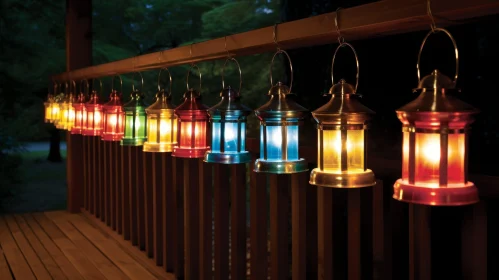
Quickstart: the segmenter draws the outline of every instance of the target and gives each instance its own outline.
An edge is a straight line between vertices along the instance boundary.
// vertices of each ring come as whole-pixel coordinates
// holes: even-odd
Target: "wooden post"
[[[66,0],[66,70],[69,71],[92,65],[92,39],[91,35],[92,19],[92,1],[88,1]],[[69,212],[79,212],[83,204],[83,178],[84,178],[82,165],[83,159],[83,141],[81,135],[72,135],[69,131],[66,138],[67,140],[67,180],[68,184],[67,201],[67,208]]]
[[[267,279],[268,271],[268,248],[267,244],[268,236],[268,211],[267,180],[266,175],[253,172],[256,155],[252,153],[252,160],[250,164],[251,175],[250,200],[250,274],[251,280]]]
[[[228,176],[229,170],[227,165],[219,164],[214,164],[214,245],[215,243],[214,252],[215,279],[217,280],[228,279],[229,273],[229,192],[230,192]]]

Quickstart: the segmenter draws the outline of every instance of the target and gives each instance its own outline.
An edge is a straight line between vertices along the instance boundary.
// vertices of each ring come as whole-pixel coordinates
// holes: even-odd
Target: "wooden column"
[[[268,202],[269,200],[267,194],[267,178],[265,174],[258,173],[254,172],[254,163],[257,157],[257,154],[252,154],[252,160],[250,164],[251,181],[250,194],[250,274],[251,280],[267,279],[268,271],[268,220]]]
[[[228,173],[229,175],[229,170],[228,165],[218,164],[214,164],[214,245],[215,243],[214,252],[215,280],[228,279],[229,275],[229,195],[230,191]]]
[[[89,66],[92,64],[92,39],[91,35],[92,19],[92,1],[66,0],[66,70],[69,71]],[[83,178],[84,178],[82,165],[83,159],[83,141],[81,135],[72,135],[68,132],[66,137],[67,141],[67,180],[68,184],[67,207],[68,211],[73,212],[79,212],[83,204]]]
[[[185,264],[184,271],[185,280],[194,280],[199,279],[200,271],[199,260],[200,262],[199,247],[199,177],[199,159],[193,158],[183,159],[184,169],[184,226],[185,230],[184,235]]]

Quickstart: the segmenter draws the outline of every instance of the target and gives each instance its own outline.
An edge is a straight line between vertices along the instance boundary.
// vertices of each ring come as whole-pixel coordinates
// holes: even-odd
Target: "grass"
[[[20,170],[22,176],[20,184],[12,188],[13,195],[6,206],[6,211],[18,213],[27,212],[35,212],[64,209],[66,206],[66,165],[65,161],[57,163],[47,162],[48,151],[32,151],[30,152],[24,152],[20,154],[23,160]],[[61,150],[61,157],[66,158],[66,150]]]

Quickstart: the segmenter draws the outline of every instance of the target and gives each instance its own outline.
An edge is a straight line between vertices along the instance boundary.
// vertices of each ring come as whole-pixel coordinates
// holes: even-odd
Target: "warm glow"
[[[100,123],[101,123],[102,116],[100,111],[95,111],[94,114],[90,114],[94,116],[93,117],[94,124],[96,127],[100,127]]]
[[[117,118],[115,114],[110,114],[108,117],[108,125],[113,127],[112,129],[114,130],[115,125],[116,127],[117,122]]]
[[[193,126],[193,122],[181,122],[180,147],[184,148],[188,148],[205,147],[206,145],[206,138],[204,134],[206,133],[206,122],[194,122],[194,129]],[[193,134],[194,132],[194,143],[192,142]]]
[[[160,119],[160,130],[159,128],[160,136],[160,141],[163,142],[169,142],[169,141],[171,138],[168,137],[171,135],[172,131],[171,121],[168,121],[164,119]]]
[[[341,130],[323,130],[323,147],[324,165],[323,170],[333,172],[341,172],[341,157],[342,149]],[[349,130],[347,133],[346,143],[347,161],[347,172],[364,172],[364,130]]]

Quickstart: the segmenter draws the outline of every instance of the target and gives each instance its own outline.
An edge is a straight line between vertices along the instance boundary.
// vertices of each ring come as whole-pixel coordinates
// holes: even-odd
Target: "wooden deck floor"
[[[150,279],[176,279],[170,274],[165,272],[162,267],[157,267],[152,260],[148,259],[145,254],[126,241],[117,239],[82,214],[73,214],[64,211],[50,212],[0,216],[0,280],[17,279],[25,280],[36,279],[137,279],[143,280]]]

